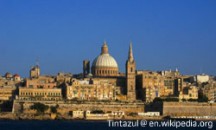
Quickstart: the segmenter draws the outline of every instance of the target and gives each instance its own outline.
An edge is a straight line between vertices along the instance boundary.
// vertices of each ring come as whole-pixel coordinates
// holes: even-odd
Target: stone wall
[[[168,115],[173,116],[216,116],[216,103],[211,104],[209,103],[201,103],[193,102],[195,103],[189,102],[180,102],[182,103],[174,102],[164,102],[163,105],[163,114],[164,116]]]
[[[92,111],[93,110],[103,110],[104,112],[113,111],[123,111],[126,113],[137,112],[144,112],[144,104],[142,103],[128,103],[110,102],[67,102],[59,101],[55,102],[51,101],[42,101],[40,102],[49,106],[54,106],[58,105],[59,106],[57,110],[61,115],[67,115],[73,111],[78,110],[86,111],[88,110]],[[24,102],[16,100],[15,99],[13,109],[13,113],[26,112],[24,111],[28,110],[31,105],[35,103],[34,101],[26,101]]]

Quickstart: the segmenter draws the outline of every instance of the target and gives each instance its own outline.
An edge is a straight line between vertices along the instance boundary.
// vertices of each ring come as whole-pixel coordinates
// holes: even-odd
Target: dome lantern
[[[101,48],[101,54],[109,54],[108,49],[108,47],[106,41],[104,41],[104,43],[102,47]]]

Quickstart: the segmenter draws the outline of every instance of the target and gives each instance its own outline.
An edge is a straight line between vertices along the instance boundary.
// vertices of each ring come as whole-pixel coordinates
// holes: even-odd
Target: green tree
[[[198,102],[208,102],[208,97],[202,93],[199,93],[198,96]]]
[[[50,109],[52,113],[57,113],[57,107],[55,106],[51,106]]]
[[[36,113],[43,114],[47,109],[48,111],[49,106],[46,105],[41,103],[34,103],[31,107],[30,105],[30,109],[36,110],[38,112]]]
[[[102,110],[94,110],[90,112],[93,114],[102,114],[106,113]]]

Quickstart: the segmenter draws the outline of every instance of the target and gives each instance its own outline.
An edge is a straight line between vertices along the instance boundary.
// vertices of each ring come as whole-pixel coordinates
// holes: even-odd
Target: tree
[[[90,112],[93,114],[102,114],[106,113],[102,110],[94,110]]]
[[[51,112],[53,113],[57,113],[57,106],[51,106],[50,109]]]
[[[36,110],[38,112],[36,113],[43,114],[47,109],[48,111],[49,106],[46,105],[41,103],[34,103],[31,107],[30,105],[30,109]]]
[[[197,99],[188,99],[189,102],[197,102]]]
[[[202,93],[199,93],[198,96],[198,102],[208,102],[208,97]]]
[[[154,103],[159,102],[163,102],[163,100],[161,98],[157,97],[153,100]]]

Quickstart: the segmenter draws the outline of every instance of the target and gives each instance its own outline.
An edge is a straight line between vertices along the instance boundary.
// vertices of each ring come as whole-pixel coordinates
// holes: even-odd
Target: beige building
[[[201,75],[197,75],[194,77],[196,82],[199,83],[204,83],[209,81],[210,79],[211,78],[207,75],[203,74]]]
[[[56,77],[56,82],[59,84],[66,82],[67,83],[71,82],[71,80],[73,75],[70,73],[58,73]]]
[[[164,86],[164,78],[161,74],[157,72],[147,71],[137,71],[137,85],[140,86],[139,89],[139,94],[140,98],[144,99],[146,102],[150,102],[154,100],[154,98],[164,96],[168,95],[167,94],[167,92]]]
[[[30,78],[38,78],[40,75],[40,69],[39,65],[35,65],[37,66],[33,66],[30,71]]]
[[[198,99],[198,88],[195,86],[191,86],[187,87],[184,87],[182,91],[180,91],[179,98],[179,99],[183,99],[187,100],[192,99]]]
[[[26,87],[29,88],[48,88],[46,89],[51,88],[56,88],[57,84],[57,82],[56,82],[54,77],[46,76],[39,76],[38,78],[26,79]]]
[[[0,100],[6,101],[11,100],[13,100],[15,98],[15,94],[16,88],[15,86],[2,86],[4,87],[0,87]]]
[[[62,90],[60,89],[49,89],[41,88],[43,89],[27,88],[19,88],[19,100],[30,100],[47,101],[45,100],[49,101],[53,101],[62,100]]]
[[[74,110],[76,111],[72,111],[72,117],[74,118],[83,119],[84,117],[84,111],[80,110]]]
[[[13,76],[14,80],[14,81],[19,82],[21,81],[21,79],[20,75],[16,74]]]
[[[202,89],[203,94],[207,96],[209,101],[214,101],[215,103],[216,99],[216,81],[212,81],[207,84],[205,85],[204,86]]]
[[[147,102],[151,102],[157,97],[163,97],[178,96],[178,90],[179,84],[180,86],[182,82],[178,82],[175,80],[182,76],[180,75],[179,70],[173,71],[169,70],[171,71],[161,71],[157,72],[151,71],[137,71],[136,78],[138,79],[136,79],[139,98],[146,101]],[[177,91],[176,93],[174,92]]]
[[[0,100],[13,100],[15,98],[16,94],[17,90],[16,92],[18,86],[20,86],[21,82],[21,77],[17,74],[16,73],[13,77],[12,74],[8,73],[5,74],[6,77],[1,77],[0,80]]]
[[[72,99],[89,100],[115,100],[115,86],[111,84],[106,83],[94,84],[90,84],[88,80],[75,80],[74,78],[71,85],[67,84],[66,89],[66,95],[67,99],[71,100]]]

